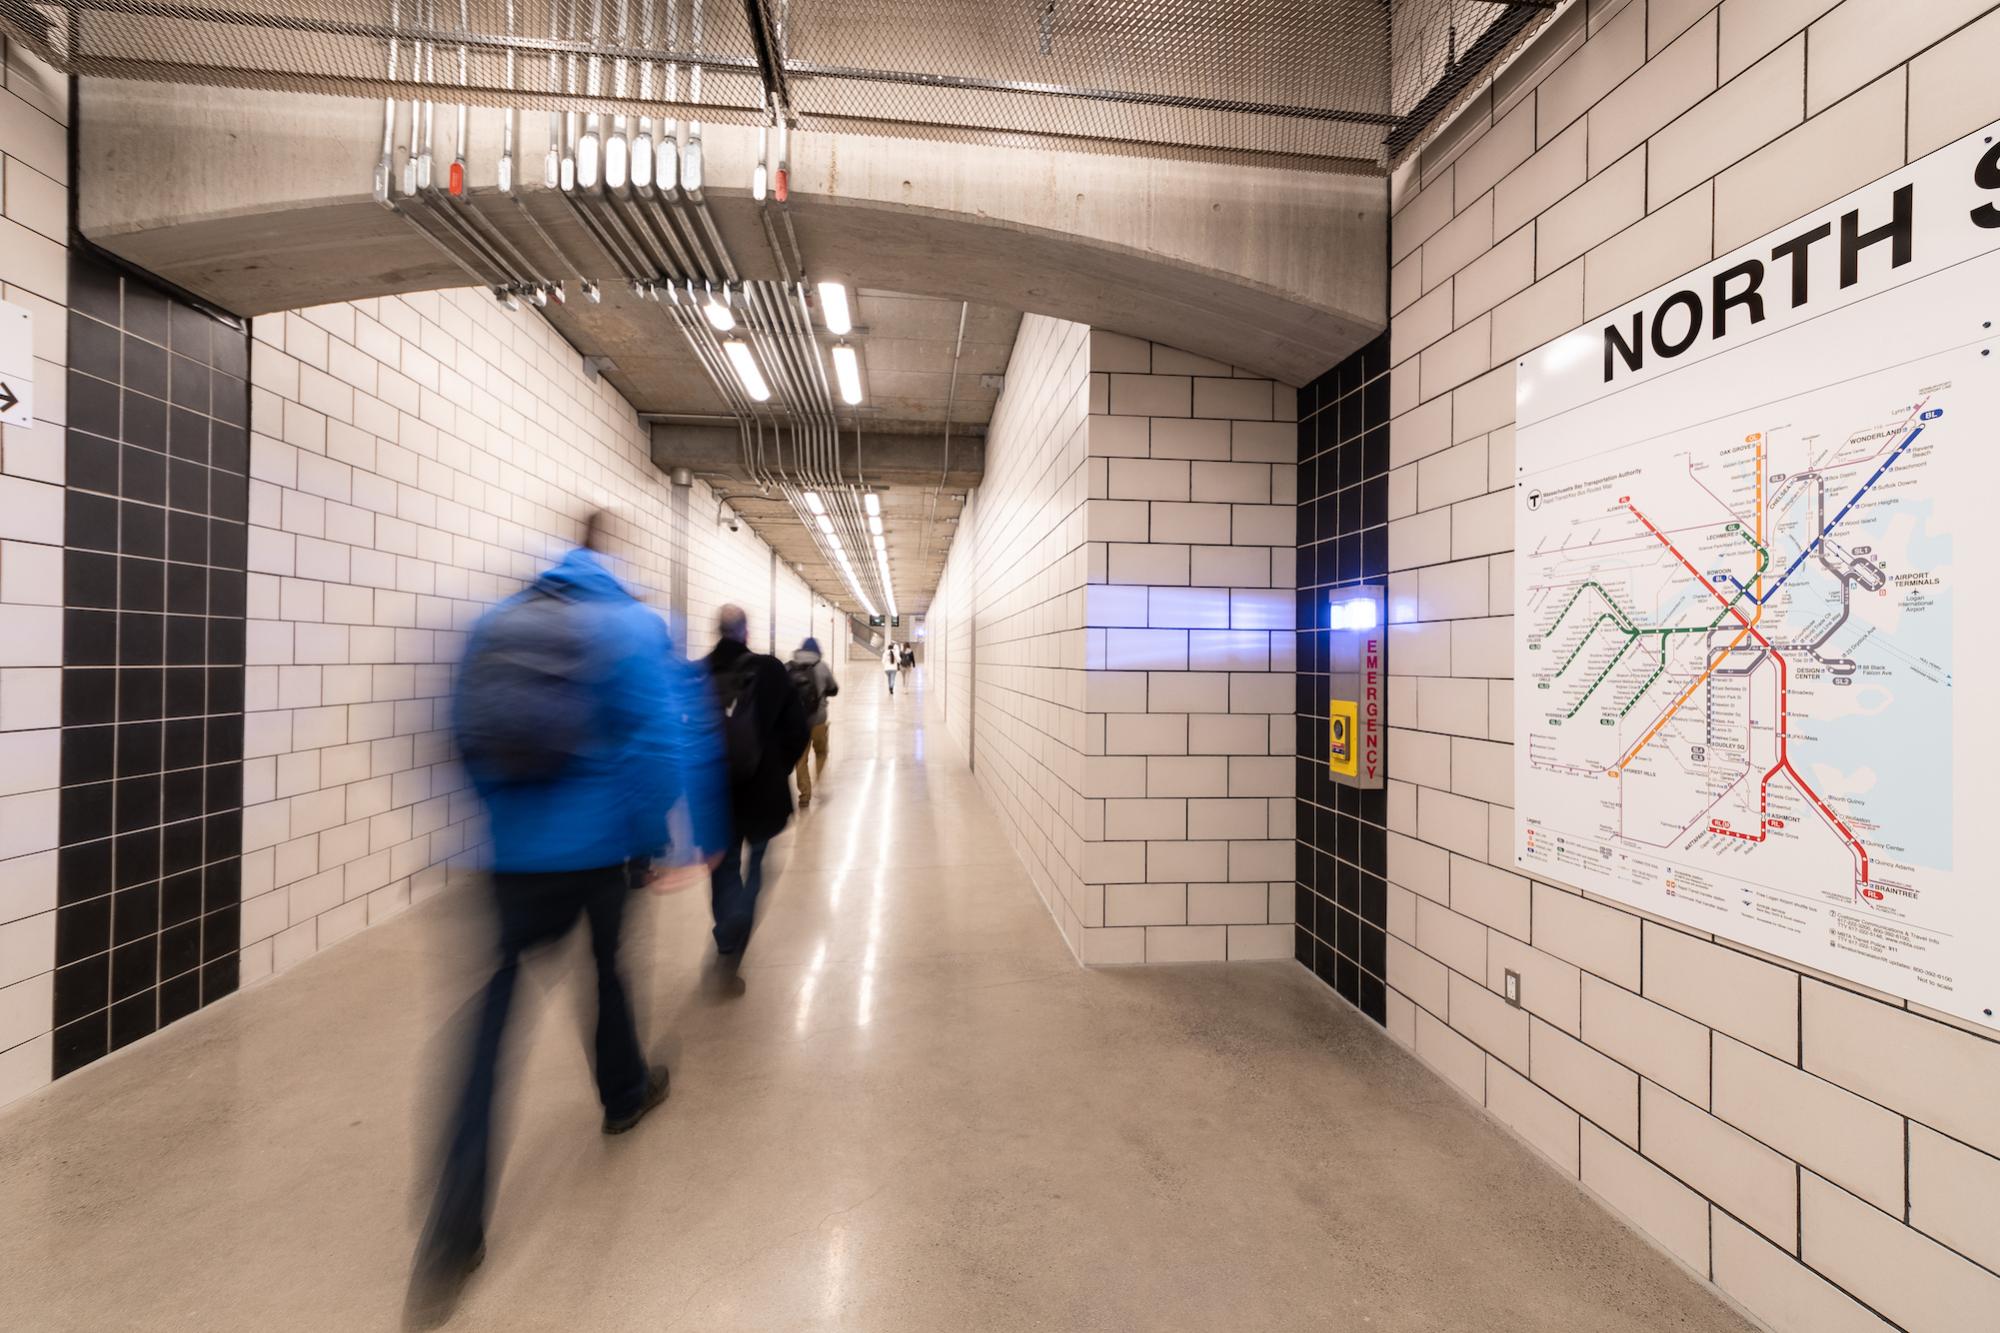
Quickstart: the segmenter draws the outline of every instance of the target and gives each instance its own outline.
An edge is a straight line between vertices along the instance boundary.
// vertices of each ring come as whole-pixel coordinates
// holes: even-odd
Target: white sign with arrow
[[[34,422],[32,395],[34,367],[32,328],[32,316],[26,308],[0,301],[0,426],[31,427]]]

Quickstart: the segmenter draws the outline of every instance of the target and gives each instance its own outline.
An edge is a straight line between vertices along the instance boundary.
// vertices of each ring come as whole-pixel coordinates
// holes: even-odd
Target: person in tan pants
[[[808,636],[787,664],[794,685],[808,714],[811,740],[797,762],[795,772],[800,810],[811,806],[816,776],[823,773],[829,750],[829,717],[828,700],[839,692],[839,685],[823,659],[817,639]]]

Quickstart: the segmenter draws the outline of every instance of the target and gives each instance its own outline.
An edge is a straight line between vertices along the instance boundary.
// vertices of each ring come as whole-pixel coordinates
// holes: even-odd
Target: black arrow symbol
[[[19,401],[18,397],[8,384],[0,380],[0,411],[12,410]]]

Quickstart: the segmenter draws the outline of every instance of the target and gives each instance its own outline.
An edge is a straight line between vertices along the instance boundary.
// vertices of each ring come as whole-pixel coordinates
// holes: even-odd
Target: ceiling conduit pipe
[[[629,229],[607,194],[607,152],[602,133],[601,115],[592,111],[585,118],[583,132],[574,147],[576,195],[581,209],[591,212],[603,230],[616,236],[626,263],[628,284],[642,297],[647,294],[659,268],[648,250]],[[592,51],[586,63],[586,95],[594,101],[603,95],[603,61],[596,49],[604,45],[603,0],[593,0],[588,39]]]
[[[419,187],[417,199],[432,217],[498,276],[481,280],[503,304],[513,299],[512,292],[524,289],[529,285],[485,239],[460,210],[460,206],[449,200],[434,184]]]
[[[557,192],[578,222],[628,285],[645,281],[647,265],[635,262],[613,239],[603,225],[576,197],[574,159],[570,144],[563,147],[560,187]],[[585,283],[584,290],[586,297],[594,301],[601,299],[595,284]],[[575,119],[573,113],[566,113],[564,133],[573,132]]]
[[[457,118],[454,160],[448,169],[447,192],[455,197],[463,196],[467,191],[466,168],[466,143],[468,130],[469,108],[462,99],[457,108]],[[468,48],[462,41],[458,47],[459,79],[462,94],[468,82]],[[460,21],[459,29],[462,34],[470,33],[467,0],[459,0]]]
[[[459,139],[452,168],[450,200],[468,230],[485,239],[485,249],[506,261],[502,266],[515,277],[511,293],[527,294],[538,307],[546,305],[548,290],[553,284],[499,228],[474,205],[466,173],[468,105],[461,103],[458,108]],[[511,186],[512,125],[513,113],[509,110],[505,119],[501,177],[503,193]],[[460,45],[460,87],[465,88],[467,80],[467,46]],[[461,32],[469,32],[468,0],[459,0]],[[519,304],[505,296],[502,303]],[[508,6],[511,26],[511,0]]]
[[[427,95],[423,102],[423,150],[418,161],[417,186],[420,194],[430,189],[432,182],[435,117],[435,102]],[[423,58],[421,70],[425,90],[435,87],[435,41],[427,36],[421,43]],[[435,0],[423,0],[423,25],[427,33],[435,31]]]
[[[421,223],[415,216],[396,202],[395,192],[391,186],[392,171],[383,169],[392,165],[386,160],[378,163],[377,182],[380,187],[376,202],[404,219],[410,227],[470,278],[475,285],[491,286],[491,279],[480,272],[454,247]],[[411,105],[411,139],[405,165],[405,184],[413,184],[415,177],[409,164],[415,162],[418,146],[416,137],[419,124],[417,104],[413,98]],[[395,102],[390,98],[387,102],[385,140],[393,145],[394,133]],[[389,81],[395,81],[400,53],[399,44],[392,41],[389,53]],[[411,55],[412,81],[416,78],[417,55],[413,47]]]
[[[561,186],[561,117],[559,112],[551,109],[548,114],[548,146],[544,163],[543,183],[546,190],[557,191]],[[560,84],[559,56],[552,46],[559,38],[558,22],[559,0],[547,0],[549,19],[549,39],[552,45],[548,57],[547,91],[552,96],[558,91]]]
[[[771,211],[773,202],[770,191],[752,191],[758,205],[759,220],[782,283],[789,285],[794,279],[794,271],[780,245],[772,220]],[[767,104],[768,113],[779,124],[782,134],[782,113],[773,97]],[[760,162],[758,170],[763,172],[761,129],[760,132]],[[783,180],[782,155],[777,179]],[[778,193],[781,202],[783,193],[781,189]]]
[[[554,165],[550,187],[558,193],[580,225],[627,283],[640,280],[643,275],[634,269],[629,258],[620,252],[594,218],[578,205],[574,197],[577,177],[574,147],[576,138],[576,112],[551,113],[549,161]],[[562,91],[573,100],[577,94],[577,57],[573,48],[564,56],[561,71]],[[576,44],[578,19],[574,0],[567,7],[567,37],[572,48]],[[561,0],[550,0],[550,40],[557,39]],[[591,301],[601,300],[601,294],[595,282],[584,282],[584,295]],[[557,74],[556,56],[552,51],[550,71],[553,92]]]
[[[739,424],[739,437],[746,467],[767,491],[771,480],[761,461],[762,420],[758,407],[747,399],[728,365],[713,331],[689,302],[681,302],[674,288],[670,287],[669,316],[677,326],[718,392],[729,405]],[[759,442],[753,454],[749,430],[755,417]]]
[[[629,181],[630,165],[630,118],[621,111],[612,117],[610,132],[604,143],[604,180],[607,191],[622,192]],[[615,96],[621,109],[627,98],[627,78],[630,62],[624,53],[629,49],[630,27],[630,0],[616,0],[614,50],[619,53],[613,57],[612,81]]]
[[[538,287],[533,294],[534,304],[544,308],[552,298],[558,305],[566,303],[565,275],[574,274],[582,278],[582,269],[553,239],[521,198],[515,166],[517,149],[518,110],[510,106],[506,109],[503,127],[503,152],[499,177],[499,194],[512,201],[518,215],[524,218],[543,246],[556,260],[555,273],[563,275]],[[515,53],[510,49],[506,58],[507,87],[511,92],[516,86]],[[515,0],[507,0],[506,9],[509,36],[515,29]],[[550,56],[551,86],[554,80],[555,58]],[[549,150],[554,153],[554,141],[552,137]]]
[[[679,179],[680,163],[677,122],[674,118],[665,118],[655,143],[655,165],[653,177],[656,190],[666,192],[674,189]],[[666,0],[662,48],[670,52],[677,49],[679,26],[679,0]],[[679,65],[671,60],[666,60],[663,71],[662,100],[670,104],[679,101]]]
[[[647,200],[655,223],[669,240],[683,272],[691,279],[710,280],[716,272],[699,250],[683,241],[682,229],[671,214],[679,209],[679,189],[683,178],[681,132],[678,120],[664,119],[657,146],[652,196]],[[666,0],[662,45],[668,52],[680,49],[680,0]],[[670,103],[681,99],[681,69],[678,61],[666,61],[662,97]],[[699,82],[693,81],[698,94]]]
[[[768,473],[761,465],[762,421],[758,418],[758,444],[754,454],[747,424],[758,408],[746,399],[707,320],[696,311],[690,280],[687,284],[689,298],[683,301],[679,284],[668,283],[667,313],[686,341],[717,391],[726,401],[739,423],[739,441],[746,470],[768,491]]]
[[[804,361],[783,308],[786,298],[782,290],[770,290],[763,291],[763,317],[770,331],[770,338],[785,359],[794,387],[797,439],[795,449],[801,476],[815,490],[826,491],[838,483],[827,467],[827,415],[815,392],[811,369]]]
[[[704,179],[704,169],[700,119],[691,117],[688,122],[687,140],[682,149],[680,184],[699,195]],[[690,51],[694,58],[690,64],[690,104],[697,109],[701,105],[702,93],[703,16],[703,0],[690,0]]]
[[[804,297],[804,283],[797,283],[782,291],[778,300],[782,320],[800,355],[808,362],[809,390],[816,417],[831,429],[831,438],[823,442],[823,471],[830,484],[845,492],[846,486],[840,475],[838,460],[838,426],[834,411],[832,393]]]
[[[927,559],[931,527],[942,490],[949,475],[949,448],[956,381],[959,370],[966,324],[969,311],[969,302],[962,302],[961,313],[955,346],[945,409],[943,436],[942,463],[939,481],[931,491],[926,509],[920,555],[920,562]]]
[[[391,176],[395,146],[396,104],[394,97],[384,98],[385,116],[381,153],[373,179],[373,196],[378,205],[388,206],[390,201]],[[399,51],[398,29],[400,0],[391,0],[390,13],[391,34],[388,41],[387,78],[392,83],[396,80]]]
[[[662,195],[660,185],[655,181],[636,191],[640,207],[651,227],[673,257],[675,271],[680,278],[690,281],[700,275],[700,265],[684,245],[679,232],[668,215],[666,197]]]
[[[515,185],[515,143],[519,114],[518,109],[510,103],[503,111],[503,140],[497,175],[498,191],[504,195],[512,193]],[[505,9],[506,33],[510,43],[505,56],[505,72],[506,86],[511,94],[515,86],[516,52],[512,44],[515,33],[515,0],[506,0]]]
[[[520,279],[476,232],[443,203],[434,181],[432,168],[435,146],[435,103],[427,99],[423,105],[423,144],[418,160],[415,197],[431,217],[496,276],[481,277],[480,284],[490,288],[497,299],[506,300],[508,290],[520,283]],[[427,38],[422,42],[425,78],[435,81],[435,43]],[[425,0],[425,31],[435,31],[433,0]]]
[[[674,252],[655,225],[647,200],[654,167],[650,118],[643,119],[638,143],[627,145],[628,119],[621,115],[614,118],[612,134],[606,144],[604,185],[607,207],[633,235],[643,240],[643,249],[653,261],[658,283],[649,283],[645,294],[657,301],[659,282],[670,284],[679,273]],[[630,0],[617,0],[617,47],[622,51],[628,47],[630,35]],[[627,91],[627,61],[621,56],[614,63],[615,94],[622,105]],[[643,40],[651,41],[651,4],[648,0],[642,14]],[[650,63],[642,61],[640,75],[642,97],[650,88]]]
[[[764,283],[745,283],[746,312],[754,315],[749,330],[759,349],[762,360],[781,390],[791,415],[790,443],[791,469],[808,478],[810,474],[813,422],[810,411],[811,403],[801,368],[779,332]]]
[[[754,289],[760,334],[784,368],[795,418],[795,431],[800,437],[794,444],[802,475],[812,484],[823,487],[829,481],[825,469],[824,442],[825,414],[816,396],[810,369],[805,363],[783,310],[785,299],[781,290],[774,290],[769,283],[745,284]]]
[[[573,110],[566,110],[563,115],[562,150],[560,174],[560,187],[566,195],[576,189],[577,171],[575,148],[577,140],[577,113]],[[572,104],[578,92],[576,45],[579,37],[578,0],[568,0],[565,29],[570,49],[566,53],[564,63],[564,90]]]
[[[636,132],[632,143],[630,175],[634,189],[645,189],[653,179],[654,157],[653,118],[650,114],[638,117]],[[649,55],[642,55],[638,62],[637,88],[641,105],[649,105],[653,99],[652,76],[653,61]],[[641,0],[639,20],[639,36],[642,47],[650,50],[654,45],[654,0]]]

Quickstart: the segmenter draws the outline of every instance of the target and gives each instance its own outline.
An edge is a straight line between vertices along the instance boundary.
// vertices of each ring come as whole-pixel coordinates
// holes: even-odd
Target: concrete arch
[[[1027,150],[875,136],[807,135],[794,140],[791,207],[808,266],[839,267],[856,285],[1009,306],[1160,341],[1292,383],[1308,380],[1380,330],[1386,321],[1386,183],[1378,178],[1264,167],[1132,158],[1109,152]],[[83,85],[79,137],[79,225],[93,242],[230,311],[254,314],[376,295],[467,285],[468,275],[371,197],[383,126],[379,101],[90,80]],[[704,404],[710,390],[658,311],[606,281],[604,303],[549,311],[577,346],[613,357],[635,403]],[[600,254],[559,197],[538,188],[548,116],[522,112],[517,177],[533,177],[512,202],[495,192],[503,113],[473,112],[468,168],[477,208],[529,256],[549,254],[521,213],[524,207],[574,259]],[[711,208],[746,277],[776,276],[748,182],[755,159],[754,131],[728,125],[705,129]]]

